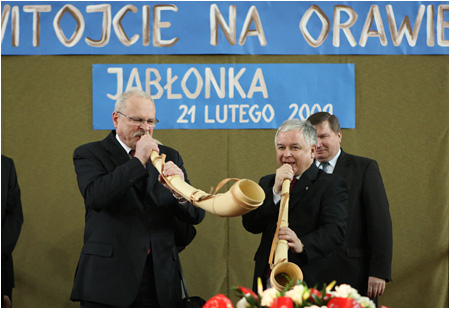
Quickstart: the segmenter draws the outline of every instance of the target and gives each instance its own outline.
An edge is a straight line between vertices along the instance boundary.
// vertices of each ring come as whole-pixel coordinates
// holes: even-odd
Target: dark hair
[[[317,112],[317,113],[310,115],[307,120],[314,126],[319,124],[325,121],[328,121],[330,128],[336,133],[341,132],[341,129],[338,118],[334,115],[329,114],[331,113],[325,112]]]

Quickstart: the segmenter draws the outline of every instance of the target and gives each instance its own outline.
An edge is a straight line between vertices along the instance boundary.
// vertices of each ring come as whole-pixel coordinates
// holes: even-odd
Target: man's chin
[[[319,155],[315,155],[317,156],[315,157],[317,161],[321,162],[325,162],[329,161],[327,159],[327,157]]]

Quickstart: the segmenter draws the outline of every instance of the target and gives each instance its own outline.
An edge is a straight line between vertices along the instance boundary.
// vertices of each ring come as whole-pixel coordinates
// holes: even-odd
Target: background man
[[[12,307],[12,290],[14,286],[14,274],[12,253],[18,240],[23,222],[23,217],[20,188],[18,182],[14,162],[11,158],[1,155],[1,241],[1,255],[2,253],[1,275],[2,307]]]
[[[349,284],[358,290],[360,294],[374,298],[384,293],[386,281],[391,281],[391,268],[393,240],[392,235],[392,224],[389,209],[389,205],[378,165],[374,160],[345,153],[340,147],[342,133],[337,117],[326,112],[320,112],[310,116],[308,120],[316,127],[318,136],[316,159],[317,166],[325,166],[326,171],[346,178],[349,196],[349,202],[347,231],[345,241],[338,251],[339,265],[339,271],[338,283],[345,283]]]
[[[176,231],[180,230],[177,223],[198,224],[204,219],[205,211],[190,204],[175,192],[171,192],[149,160],[151,151],[167,154],[167,159],[163,172],[165,176],[178,175],[187,181],[182,159],[179,153],[171,148],[160,145],[153,139],[152,134],[157,121],[154,102],[149,95],[141,91],[129,91],[121,95],[117,100],[112,117],[115,128],[104,140],[83,145],[75,149],[73,157],[79,188],[84,199],[86,208],[84,244],[80,257],[71,296],[72,301],[81,301],[81,307],[176,307],[181,298],[181,288],[178,267],[178,252],[177,247],[182,248],[185,244],[176,242]]]
[[[274,174],[261,177],[259,184],[265,190],[266,198],[262,205],[255,210],[243,216],[243,224],[246,230],[255,234],[262,233],[261,242],[255,256],[254,287],[256,291],[256,279],[261,276],[264,286],[269,276],[269,266],[268,261],[279,212],[281,187],[284,179],[297,180],[290,192],[289,211],[289,227],[280,229],[279,238],[287,240],[290,251],[288,255],[288,260],[298,265],[303,272],[305,282],[311,287],[317,284],[321,288],[323,283],[327,284],[336,279],[337,272],[336,250],[343,242],[346,227],[347,209],[347,192],[344,180],[339,177],[325,173],[313,165],[317,139],[315,128],[308,122],[292,119],[284,122],[279,128],[275,136],[276,159],[279,167]]]

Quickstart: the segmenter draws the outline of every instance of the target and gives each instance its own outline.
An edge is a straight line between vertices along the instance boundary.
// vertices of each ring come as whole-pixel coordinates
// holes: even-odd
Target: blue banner
[[[354,64],[305,64],[283,63],[281,64],[99,64],[93,65],[93,127],[96,131],[113,129],[112,114],[116,98],[123,92],[133,89],[139,89],[151,94],[156,106],[156,116],[159,122],[156,129],[276,129],[284,120],[292,118],[305,119],[311,114],[320,111],[327,111],[339,118],[342,128],[355,128],[355,81]]]
[[[176,1],[169,2],[137,1],[101,1],[2,1],[2,55],[114,54],[324,54],[365,54],[376,55],[399,54],[449,54],[449,3],[444,1],[346,1],[342,2],[328,1]]]

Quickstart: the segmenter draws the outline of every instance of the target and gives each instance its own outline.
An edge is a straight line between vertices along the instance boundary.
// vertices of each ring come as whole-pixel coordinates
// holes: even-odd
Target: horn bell
[[[303,281],[303,274],[300,268],[295,263],[289,262],[283,262],[276,265],[273,269],[270,275],[270,281],[271,285],[279,291],[282,291],[287,285],[290,282],[295,285],[298,280]]]

